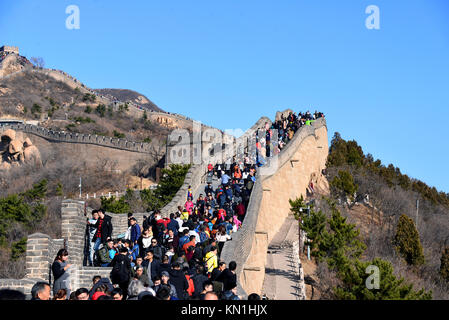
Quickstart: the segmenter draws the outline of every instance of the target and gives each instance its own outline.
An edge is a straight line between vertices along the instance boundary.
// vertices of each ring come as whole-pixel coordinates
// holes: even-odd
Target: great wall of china
[[[249,293],[261,291],[265,273],[265,266],[268,244],[279,229],[290,211],[288,200],[301,196],[306,196],[306,189],[312,179],[318,180],[325,166],[328,151],[327,128],[325,119],[320,118],[310,126],[302,127],[294,136],[293,140],[280,153],[277,160],[277,170],[271,175],[262,175],[259,170],[242,228],[235,234],[232,241],[225,242],[221,258],[225,261],[237,261],[238,290],[240,295],[245,296]],[[61,214],[61,229],[62,239],[52,239],[47,235],[36,233],[29,236],[26,249],[26,276],[22,279],[0,279],[0,288],[17,289],[29,295],[32,286],[37,280],[51,281],[51,264],[58,249],[65,246],[70,254],[70,260],[73,265],[70,269],[72,288],[90,287],[92,277],[97,274],[108,278],[111,268],[100,268],[83,266],[84,252],[84,238],[86,222],[86,214],[90,213],[91,208],[86,208],[84,201],[69,200],[62,201]],[[170,203],[160,210],[164,216],[176,210],[176,207],[184,202],[187,188],[197,189],[204,181],[207,163],[193,164],[187,173],[184,183]],[[115,236],[126,231],[128,215],[108,213],[112,218]],[[263,117],[243,135],[248,137],[252,131],[262,127],[270,119]],[[301,270],[299,270],[299,286],[304,288],[304,278]],[[141,224],[145,213],[133,213]],[[116,144],[109,142],[114,147],[130,147],[125,144]],[[76,137],[77,143],[86,143],[86,141]],[[143,150],[138,145],[136,150]],[[288,180],[288,188],[285,187]],[[211,143],[205,145],[210,147]]]
[[[238,290],[243,297],[252,292],[261,293],[264,278],[268,244],[279,230],[290,211],[288,200],[305,195],[307,187],[312,179],[316,184],[325,166],[328,153],[328,146],[326,121],[322,118],[314,122],[312,126],[304,126],[295,134],[293,139],[278,156],[275,165],[277,169],[268,175],[258,171],[244,222],[241,229],[233,236],[233,240],[226,242],[221,255],[222,260],[229,262],[233,260],[237,262]],[[51,239],[48,235],[37,233],[28,236],[26,251],[26,276],[22,279],[0,279],[0,288],[17,289],[29,295],[32,285],[38,280],[51,281],[51,264],[58,249],[65,246],[70,254],[70,260],[73,265],[70,269],[72,288],[90,287],[92,277],[97,274],[108,278],[111,268],[84,267],[84,238],[86,223],[86,216],[92,209],[86,207],[86,202],[68,199],[62,202],[61,211],[61,239]],[[134,142],[115,138],[85,134],[58,132],[30,124],[10,124],[0,126],[0,133],[9,128],[38,136],[51,142],[60,143],[94,144],[105,147],[141,153],[151,153],[151,144]],[[207,163],[202,161],[191,166],[181,187],[170,203],[161,209],[162,216],[167,216],[183,203],[189,186],[195,191],[204,183]],[[93,94],[99,99],[95,102],[116,106],[125,102],[114,101],[97,93],[66,73],[58,70],[32,67],[1,77],[0,80],[13,77],[23,72],[35,72],[44,74],[66,84],[73,89],[79,88],[80,92]],[[192,120],[181,115],[147,110],[147,118],[165,126],[175,128],[181,124],[185,127],[191,126]],[[112,218],[115,236],[126,231],[127,225],[127,215],[108,213]],[[240,139],[246,142],[254,131],[272,121],[262,116]],[[141,118],[146,110],[129,101],[128,115]],[[299,285],[301,298],[305,300],[304,277],[298,256],[297,255]],[[210,153],[213,142],[203,142],[200,147]],[[133,213],[141,224],[146,213]],[[170,163],[172,149],[167,149],[167,160],[166,164]],[[217,129],[201,124],[201,128]],[[198,151],[192,147],[192,157]],[[293,243],[295,249],[299,243]]]

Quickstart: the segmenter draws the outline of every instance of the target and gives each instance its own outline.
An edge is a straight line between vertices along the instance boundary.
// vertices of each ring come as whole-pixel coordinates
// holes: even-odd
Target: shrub
[[[115,196],[111,196],[110,198],[102,197],[101,198],[101,206],[105,211],[115,213],[126,213],[130,211],[130,209],[129,204],[125,201],[124,197],[122,197],[117,200]]]
[[[26,237],[25,237],[20,240],[16,242],[12,243],[11,248],[11,259],[14,261],[18,260],[20,258],[24,255],[26,251],[27,239]]]
[[[34,103],[31,109],[32,114],[40,114],[42,111],[42,109],[40,105],[36,103]]]
[[[125,134],[119,132],[115,130],[114,129],[113,134],[115,138],[119,138],[121,139],[126,137]]]
[[[102,104],[99,104],[96,108],[96,112],[100,117],[104,117],[106,113],[106,106]]]
[[[82,100],[86,102],[86,101],[91,102],[95,102],[96,100],[96,96],[97,95],[93,94],[86,93],[83,97],[83,99]]]

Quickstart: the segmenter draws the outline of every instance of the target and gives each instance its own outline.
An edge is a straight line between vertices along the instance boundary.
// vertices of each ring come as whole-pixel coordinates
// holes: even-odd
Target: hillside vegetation
[[[362,149],[356,142],[343,140],[339,133],[335,133],[331,143],[327,164],[326,175],[331,187],[330,199],[315,199],[320,210],[312,211],[311,217],[303,217],[302,227],[309,232],[312,240],[312,253],[318,265],[316,275],[320,280],[318,285],[322,298],[335,299],[427,299],[431,297],[435,299],[449,299],[448,273],[449,235],[449,194],[442,192],[418,180],[401,173],[400,169],[391,164],[386,166],[369,154],[365,155]],[[376,265],[381,271],[381,284],[383,277],[390,283],[388,291],[377,291],[367,290],[364,282],[368,276],[363,270],[369,265]],[[300,199],[291,202],[293,212],[302,205]],[[420,205],[417,211],[417,199]]]

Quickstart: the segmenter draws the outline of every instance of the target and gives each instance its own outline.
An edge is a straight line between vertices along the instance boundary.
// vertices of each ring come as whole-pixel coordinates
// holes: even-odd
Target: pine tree
[[[354,193],[358,190],[358,186],[359,185],[355,184],[354,179],[352,175],[349,171],[345,170],[341,170],[338,172],[338,176],[335,176],[330,185],[337,190],[340,194],[344,196],[348,196],[350,199],[354,199],[353,198]]]
[[[446,247],[443,252],[441,257],[440,274],[443,278],[444,279],[449,282],[449,247]]]
[[[432,299],[432,291],[426,292],[422,289],[418,291],[413,290],[413,284],[405,284],[403,278],[397,278],[393,273],[393,268],[390,262],[378,258],[376,258],[371,261],[362,262],[356,259],[353,264],[349,264],[345,269],[340,271],[339,276],[342,281],[342,285],[334,289],[337,298],[347,300],[428,300]],[[367,267],[377,267],[378,273],[378,287],[373,287],[369,288],[367,282],[372,282],[367,278],[373,275]]]
[[[420,241],[419,234],[412,219],[404,214],[402,214],[399,219],[397,227],[396,234],[394,240],[394,244],[398,252],[406,261],[410,265],[420,265],[424,263],[424,258],[423,249]]]

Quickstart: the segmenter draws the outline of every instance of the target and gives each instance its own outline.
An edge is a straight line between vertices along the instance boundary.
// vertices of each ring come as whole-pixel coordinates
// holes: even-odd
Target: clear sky
[[[447,170],[449,147],[449,0],[256,0],[189,1],[181,0],[140,0],[124,1],[102,0],[48,0],[44,1],[0,0],[0,44],[17,45],[24,56],[43,56],[47,67],[61,69],[73,75],[92,88],[125,88],[141,92],[166,111],[181,113],[221,129],[247,129],[262,115],[274,117],[276,111],[291,108],[296,111],[318,110],[326,113],[330,139],[336,130],[346,139],[355,139],[368,152],[385,164],[392,163],[405,173],[449,193],[449,175]],[[66,7],[73,4],[80,8],[80,29],[66,29]],[[370,4],[379,7],[379,29],[368,29],[364,22],[370,15],[364,11]]]

